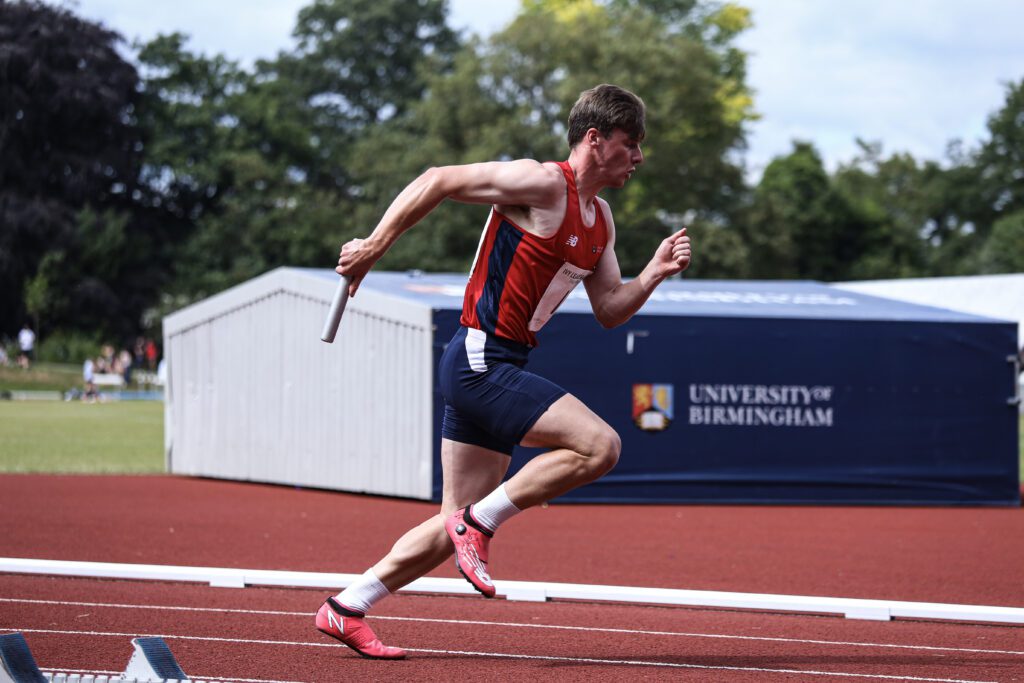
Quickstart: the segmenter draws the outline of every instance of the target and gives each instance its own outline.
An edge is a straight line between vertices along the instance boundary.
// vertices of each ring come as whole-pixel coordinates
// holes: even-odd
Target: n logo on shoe
[[[329,627],[336,627],[340,634],[345,634],[344,625],[344,618],[341,616],[334,613],[333,610],[327,609],[327,619]]]

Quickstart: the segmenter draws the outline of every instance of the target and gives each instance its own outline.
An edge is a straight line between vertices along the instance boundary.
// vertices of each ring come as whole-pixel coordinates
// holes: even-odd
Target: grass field
[[[41,391],[45,390],[66,391],[74,387],[82,387],[83,383],[81,367],[77,365],[50,363],[37,363],[28,371],[16,366],[0,366],[0,391],[22,391],[26,390]]]
[[[158,401],[142,401],[99,403],[44,401],[0,401],[0,472],[99,473],[154,473],[164,471],[163,438],[163,403]]]

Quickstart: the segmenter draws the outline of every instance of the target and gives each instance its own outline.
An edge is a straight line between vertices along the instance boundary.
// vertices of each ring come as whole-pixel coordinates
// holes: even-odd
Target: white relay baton
[[[349,294],[350,277],[342,275],[339,282],[333,298],[327,318],[325,321],[321,336],[322,341],[332,344],[335,338],[348,300]]]

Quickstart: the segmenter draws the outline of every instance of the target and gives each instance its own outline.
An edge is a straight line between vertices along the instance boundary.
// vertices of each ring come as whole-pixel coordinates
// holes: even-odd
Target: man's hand
[[[350,277],[349,296],[354,296],[362,280],[382,254],[371,247],[371,241],[357,238],[350,241],[343,245],[339,256],[338,265],[335,269],[337,273]]]
[[[689,266],[691,258],[691,249],[690,238],[686,233],[688,228],[684,227],[661,242],[652,260],[661,268],[662,277],[668,277],[680,273]]]

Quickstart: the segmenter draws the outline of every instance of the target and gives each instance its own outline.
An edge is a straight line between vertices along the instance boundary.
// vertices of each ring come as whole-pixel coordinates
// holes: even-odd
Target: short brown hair
[[[615,129],[621,129],[632,138],[642,140],[646,134],[645,121],[645,105],[637,95],[623,88],[608,84],[602,84],[581,93],[569,114],[567,137],[570,148],[575,147],[583,138],[587,130],[595,127],[604,137],[609,137]]]

